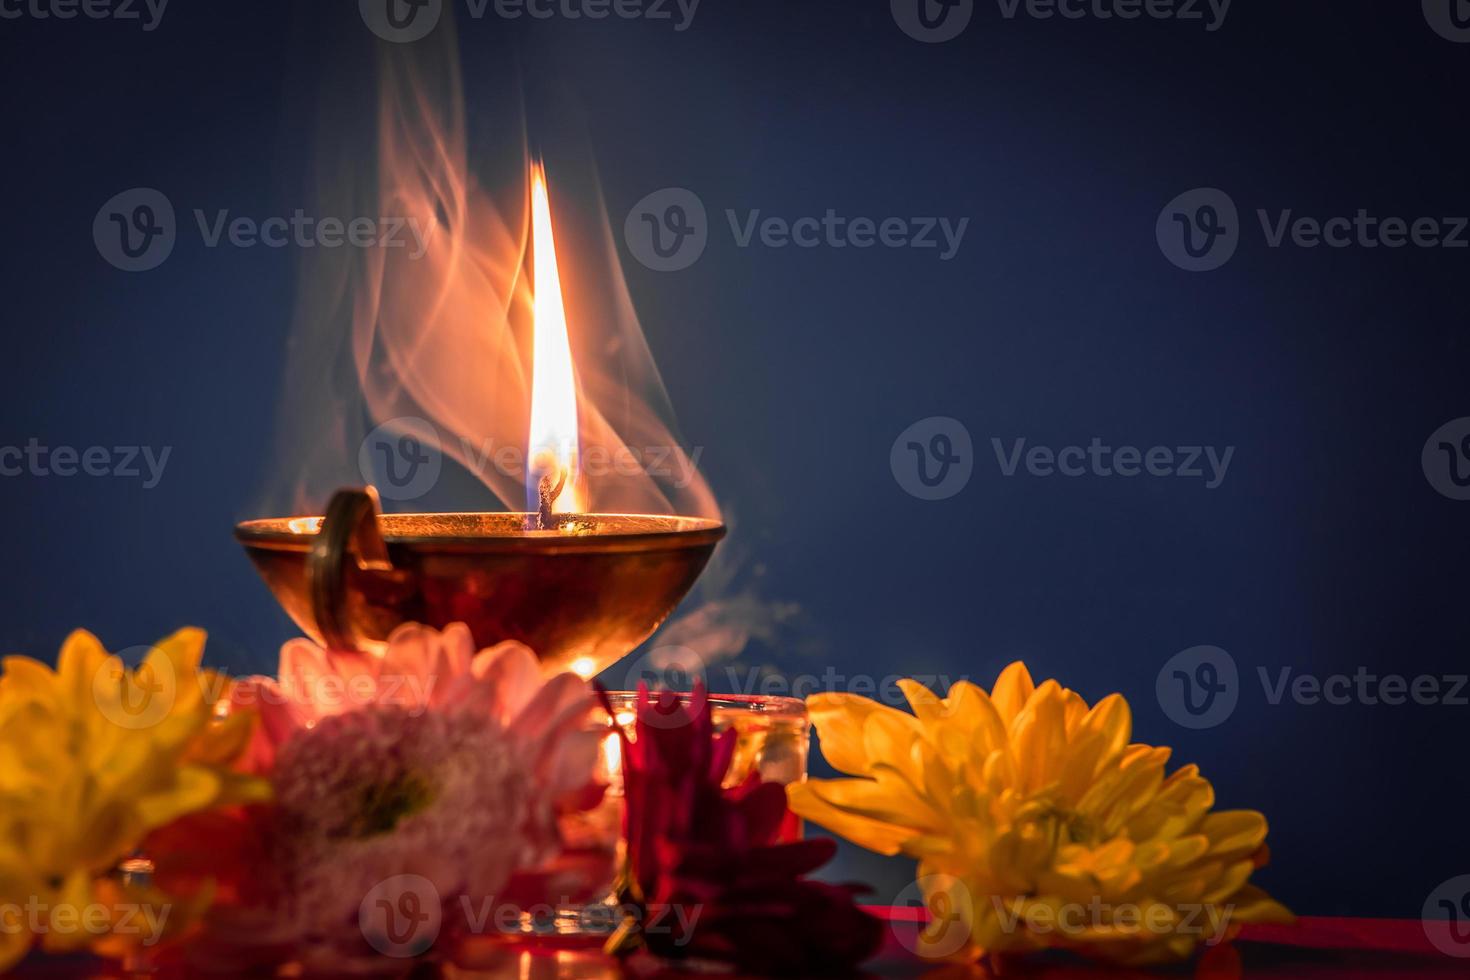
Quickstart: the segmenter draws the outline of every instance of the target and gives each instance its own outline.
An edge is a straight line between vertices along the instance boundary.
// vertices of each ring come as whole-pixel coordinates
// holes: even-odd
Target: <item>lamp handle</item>
[[[378,521],[381,512],[378,491],[371,485],[365,487],[340,489],[332,496],[307,558],[307,574],[313,617],[326,648],[336,650],[358,650],[357,637],[349,625],[346,607],[348,562],[353,562],[361,571],[390,571],[392,567]]]

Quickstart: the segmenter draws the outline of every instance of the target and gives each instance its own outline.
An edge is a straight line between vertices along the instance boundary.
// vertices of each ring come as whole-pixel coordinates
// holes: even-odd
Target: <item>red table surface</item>
[[[884,949],[856,977],[924,977],[930,980],[983,980],[1006,977],[1064,980],[1193,977],[1216,980],[1244,977],[1352,980],[1356,978],[1470,977],[1470,942],[1463,944],[1463,957],[1452,956],[1433,946],[1420,920],[1303,917],[1294,926],[1246,926],[1234,944],[1208,949],[1192,963],[1169,969],[1140,970],[1092,965],[1063,955],[1015,957],[991,967],[971,967],[929,962],[911,952],[918,924],[912,909],[869,909],[890,922]],[[494,942],[474,956],[474,967],[444,968],[442,976],[526,980],[620,980],[626,978],[669,980],[734,976],[638,964],[623,966],[594,950],[512,949]],[[53,978],[129,976],[114,965],[87,957],[50,957],[36,954],[25,961],[12,976]],[[176,974],[168,970],[146,975],[165,980]],[[418,970],[414,977],[431,976],[437,971]]]

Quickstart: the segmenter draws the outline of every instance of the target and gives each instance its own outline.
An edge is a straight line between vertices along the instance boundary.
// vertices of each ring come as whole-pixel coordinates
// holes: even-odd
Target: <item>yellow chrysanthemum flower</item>
[[[207,895],[177,902],[146,887],[134,887],[114,873],[147,833],[183,815],[221,804],[266,799],[268,784],[230,771],[229,765],[247,745],[254,717],[246,713],[216,720],[213,701],[226,690],[224,679],[199,669],[206,634],[185,628],[157,645],[136,670],[129,670],[88,632],[76,631],[63,643],[56,669],[19,655],[4,658],[0,684],[0,971],[20,959],[35,942],[54,952],[90,947],[115,956],[180,930]]]
[[[1215,792],[1193,764],[1164,776],[1170,749],[1131,743],[1131,712],[1125,699],[1115,694],[1092,706],[1051,679],[1037,687],[1023,663],[1011,664],[988,693],[968,682],[958,682],[943,700],[914,680],[899,682],[914,715],[849,694],[817,694],[807,701],[827,761],[855,779],[813,780],[787,788],[794,812],[880,854],[904,854],[919,860],[918,884],[932,918],[918,941],[925,955],[973,959],[987,954],[1061,947],[1131,966],[1183,960],[1199,946],[1231,939],[1242,923],[1291,921],[1291,913],[1247,880],[1266,859],[1267,820],[1257,811],[1212,811]]]

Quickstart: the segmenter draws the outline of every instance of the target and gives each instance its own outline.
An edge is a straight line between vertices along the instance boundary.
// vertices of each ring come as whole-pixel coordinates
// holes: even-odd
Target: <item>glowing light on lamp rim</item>
[[[552,505],[555,513],[579,513],[588,510],[580,475],[576,377],[570,348],[565,308],[555,246],[544,166],[538,163],[532,166],[531,208],[534,287],[533,304],[534,327],[532,393],[527,459],[531,461],[527,479],[528,510],[535,510],[540,477],[547,473],[564,473],[568,479]],[[553,460],[559,471],[549,468]]]

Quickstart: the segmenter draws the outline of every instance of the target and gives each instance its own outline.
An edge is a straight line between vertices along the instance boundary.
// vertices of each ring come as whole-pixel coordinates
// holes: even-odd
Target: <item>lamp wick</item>
[[[545,530],[555,528],[556,522],[553,511],[553,505],[565,486],[567,478],[566,468],[554,463],[553,468],[556,477],[553,481],[553,473],[542,474],[538,482],[538,501],[537,530]]]

